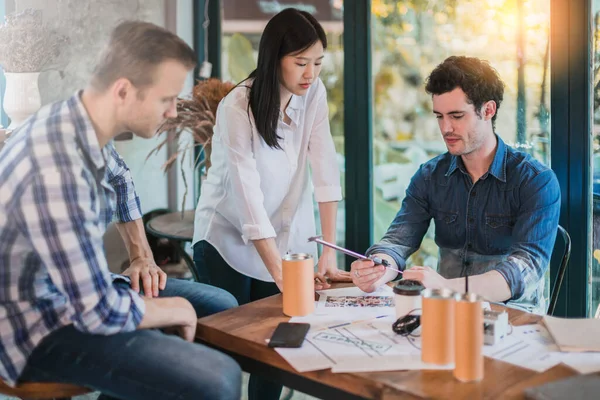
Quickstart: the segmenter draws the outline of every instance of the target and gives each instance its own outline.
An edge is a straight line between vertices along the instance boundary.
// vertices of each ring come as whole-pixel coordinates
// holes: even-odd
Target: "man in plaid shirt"
[[[151,138],[164,120],[176,116],[176,101],[188,73],[195,65],[195,54],[181,39],[164,29],[145,22],[124,22],[115,29],[88,86],[67,100],[44,107],[13,133],[9,142],[0,153],[0,378],[12,386],[22,381],[50,381],[77,384],[103,392],[102,398],[153,399],[239,399],[241,379],[240,367],[226,355],[193,342],[197,318],[238,305],[233,297],[223,290],[203,284],[169,279],[154,263],[141,220],[140,205],[127,167],[112,145],[112,139],[121,132],[130,131],[141,137]],[[110,276],[101,238],[115,214],[130,255],[131,265],[122,276]],[[180,336],[168,335],[151,328],[169,328]],[[140,279],[145,297],[138,295]]]

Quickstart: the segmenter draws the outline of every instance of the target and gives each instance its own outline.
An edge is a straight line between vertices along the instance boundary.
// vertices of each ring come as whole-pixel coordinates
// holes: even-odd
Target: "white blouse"
[[[293,95],[285,112],[292,121],[289,126],[280,118],[277,131],[282,149],[271,149],[257,132],[252,112],[248,115],[248,89],[244,83],[233,90],[222,100],[218,108],[212,143],[211,164],[206,180],[202,184],[199,202],[196,209],[193,244],[204,239],[212,244],[228,264],[237,271],[253,278],[265,281],[274,281],[251,241],[274,237],[281,254],[292,253],[311,253],[317,262],[317,245],[306,240],[315,234],[315,216],[312,199],[313,184],[316,202],[341,201],[340,175],[336,160],[336,153],[330,130],[325,86],[318,78],[304,96]],[[309,164],[310,160],[312,186],[309,180]]]

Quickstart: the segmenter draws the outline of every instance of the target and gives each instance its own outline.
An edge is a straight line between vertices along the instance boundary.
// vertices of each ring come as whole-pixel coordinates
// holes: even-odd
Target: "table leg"
[[[178,247],[180,255],[188,267],[192,274],[194,281],[203,283],[200,275],[196,268],[195,264],[193,260],[185,250],[184,246],[186,245],[182,242],[181,242]]]

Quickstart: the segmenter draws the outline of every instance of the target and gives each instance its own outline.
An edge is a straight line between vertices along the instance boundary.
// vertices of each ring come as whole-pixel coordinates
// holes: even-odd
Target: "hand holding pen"
[[[308,242],[313,241],[342,252],[358,259],[358,260],[352,263],[351,276],[353,283],[363,291],[368,293],[376,290],[384,282],[380,282],[382,277],[385,275],[385,269],[392,270],[402,275],[402,271],[392,267],[388,261],[379,257],[367,256],[363,255],[322,240],[320,236],[316,236],[308,238]],[[360,265],[368,261],[369,266],[362,266]]]
[[[376,265],[382,265],[386,268],[395,271],[400,274],[403,272],[399,270],[390,266],[390,263],[386,260],[376,256],[366,256],[325,241],[321,239],[321,236],[316,236],[308,238],[309,242],[313,241],[315,242],[334,249],[361,260],[371,260]],[[358,277],[360,275],[355,275]]]

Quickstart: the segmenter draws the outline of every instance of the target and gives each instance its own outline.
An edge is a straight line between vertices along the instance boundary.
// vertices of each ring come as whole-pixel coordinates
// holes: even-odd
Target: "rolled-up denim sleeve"
[[[520,207],[513,231],[513,242],[506,260],[498,264],[495,268],[505,279],[511,290],[511,300],[517,300],[528,295],[535,290],[548,268],[556,236],[560,210],[560,188],[556,176],[552,170],[548,169],[537,174],[523,183],[520,189]]]
[[[419,248],[425,234],[429,226],[432,217],[431,216],[428,197],[428,184],[431,176],[422,165],[412,178],[403,200],[401,208],[381,240],[369,248],[366,253],[367,255],[378,254],[386,254],[393,258],[400,269],[404,270],[406,266],[406,259]]]

